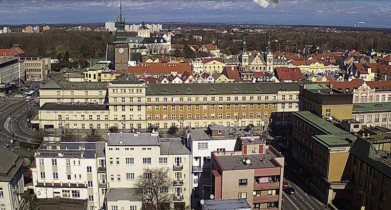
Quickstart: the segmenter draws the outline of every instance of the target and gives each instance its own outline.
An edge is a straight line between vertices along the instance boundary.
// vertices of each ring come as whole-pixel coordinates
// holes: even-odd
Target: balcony
[[[281,182],[268,182],[264,183],[255,183],[254,186],[254,190],[264,190],[279,189],[280,183]]]
[[[184,196],[182,195],[175,194],[173,198],[174,201],[183,201],[184,200]]]
[[[174,180],[173,183],[174,186],[183,186],[184,184],[183,180]]]
[[[193,166],[193,172],[196,172],[201,173],[203,171],[201,167],[199,166]]]
[[[106,171],[106,167],[99,167],[98,169],[98,173],[105,173]]]
[[[173,167],[173,171],[182,171],[183,169],[183,164],[174,164]]]
[[[254,196],[253,199],[253,203],[265,203],[278,202],[279,198],[279,195],[265,195],[261,196]]]

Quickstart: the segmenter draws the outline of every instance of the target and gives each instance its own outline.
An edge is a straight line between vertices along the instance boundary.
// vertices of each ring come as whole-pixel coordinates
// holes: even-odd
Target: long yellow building
[[[167,129],[173,126],[181,128],[186,127],[192,128],[205,127],[209,125],[216,124],[227,126],[237,126],[244,127],[250,124],[265,129],[269,124],[272,113],[281,112],[290,112],[298,110],[298,103],[299,85],[294,83],[264,83],[252,84],[248,83],[212,84],[146,84],[134,81],[117,81],[109,83],[82,83],[78,85],[66,84],[54,85],[57,83],[52,81],[40,91],[41,97],[41,108],[38,115],[34,121],[41,128],[51,128],[58,129],[65,126],[70,129],[107,129],[114,127],[124,131],[145,129],[154,127]],[[86,89],[97,86],[97,90]],[[72,95],[62,93],[74,93]]]

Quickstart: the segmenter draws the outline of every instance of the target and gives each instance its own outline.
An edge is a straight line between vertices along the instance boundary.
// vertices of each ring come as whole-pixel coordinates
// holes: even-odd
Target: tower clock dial
[[[121,47],[119,50],[119,53],[123,53],[124,51],[123,47],[122,49]]]

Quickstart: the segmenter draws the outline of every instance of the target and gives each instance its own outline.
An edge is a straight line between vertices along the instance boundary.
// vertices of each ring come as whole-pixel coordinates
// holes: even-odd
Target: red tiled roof
[[[358,63],[354,63],[355,67],[360,73],[361,74],[368,74],[368,72],[363,65],[364,64]]]
[[[200,76],[204,79],[207,79],[210,75],[210,74],[205,72]]]
[[[306,61],[294,60],[293,62],[292,60],[292,65],[296,66],[300,66],[307,65],[307,62]]]
[[[217,73],[213,73],[212,77],[216,80],[223,74],[219,73],[215,72]]]
[[[217,61],[223,63],[223,59],[219,58],[205,58],[207,59],[203,59],[202,61],[204,64],[212,61]]]
[[[212,44],[205,44],[203,46],[209,51],[214,50],[218,49],[216,48],[218,47]]]
[[[253,74],[253,78],[260,78],[264,77],[264,73],[262,72],[254,72]]]
[[[162,57],[161,59],[160,57],[160,62],[163,63],[167,63],[171,61],[176,61],[181,62],[185,61],[185,58],[183,57]]]
[[[20,47],[13,47],[9,49],[0,49],[0,56],[10,56],[15,57],[25,53]]]
[[[357,51],[355,51],[351,53],[351,56],[357,56],[357,57],[361,56],[361,53]]]
[[[389,55],[385,57],[381,60],[388,62],[391,62],[391,55]]]
[[[200,46],[196,45],[191,45],[192,48],[197,51],[200,49]]]
[[[228,66],[224,68],[223,73],[228,79],[232,79],[236,82],[240,82],[241,80],[240,74],[238,68],[239,67],[233,66]]]
[[[331,84],[333,89],[343,91],[350,92],[358,88],[363,85],[364,81],[360,79],[354,79],[354,80],[347,82],[328,82],[325,84]],[[391,90],[391,81],[369,81],[365,83],[369,86],[369,87],[373,89],[384,90]]]
[[[304,77],[300,69],[298,68],[276,67],[278,68],[275,68],[275,72],[277,77],[280,81],[298,81],[302,79],[304,79]]]
[[[138,74],[148,74],[163,75],[167,75],[172,73],[170,72],[177,72],[178,74],[182,74],[187,71],[187,72],[192,73],[192,66],[187,63],[177,63],[173,64],[161,63],[141,63],[137,66],[132,67],[128,67],[128,71],[129,73]]]

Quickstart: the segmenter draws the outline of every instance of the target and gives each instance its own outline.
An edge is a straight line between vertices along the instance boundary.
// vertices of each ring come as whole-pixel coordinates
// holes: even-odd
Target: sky
[[[353,26],[359,22],[366,22],[361,26],[383,28],[391,28],[391,0],[123,0],[123,9],[127,23],[150,22],[158,23],[171,22],[210,23],[237,23],[281,25],[312,25],[335,26]],[[69,23],[73,24],[82,23],[93,23],[110,21],[115,21],[119,8],[119,0],[0,0],[0,25],[39,24]],[[273,1],[279,3],[271,3],[267,1]]]

